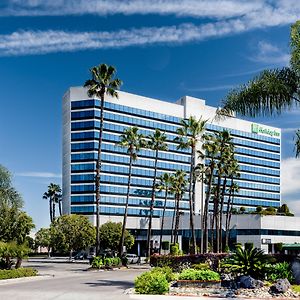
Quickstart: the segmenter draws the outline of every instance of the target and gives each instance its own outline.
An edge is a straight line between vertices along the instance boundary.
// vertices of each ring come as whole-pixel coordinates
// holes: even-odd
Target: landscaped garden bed
[[[4,270],[0,270],[0,280],[1,280],[26,277],[37,276],[38,274],[37,270],[36,270],[32,268],[17,268],[19,269]]]
[[[155,267],[136,278],[135,283],[135,289],[131,292],[142,294],[163,294],[183,296],[208,296],[234,298],[253,298],[257,299],[266,298],[288,298],[286,299],[300,298],[299,286],[290,286],[294,281],[290,263],[285,261],[277,262],[271,257],[259,249],[253,248],[243,249],[238,246],[233,254],[214,254],[186,256],[174,256],[168,255],[151,257],[151,264],[160,267]]]

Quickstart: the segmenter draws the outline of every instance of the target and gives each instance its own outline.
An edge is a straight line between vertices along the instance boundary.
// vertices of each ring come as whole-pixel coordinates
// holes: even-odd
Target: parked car
[[[138,262],[139,261],[139,257],[135,254],[127,254],[126,257],[128,261],[128,264],[133,264]]]
[[[75,253],[74,259],[77,260],[82,260],[87,258],[87,253],[83,251],[80,252],[79,251],[76,255]]]

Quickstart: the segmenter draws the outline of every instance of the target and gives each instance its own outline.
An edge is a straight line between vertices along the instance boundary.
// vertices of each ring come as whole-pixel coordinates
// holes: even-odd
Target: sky
[[[37,228],[49,226],[48,204],[42,197],[50,182],[61,183],[62,123],[62,96],[70,86],[81,86],[89,76],[89,69],[103,62],[116,67],[119,78],[123,80],[122,90],[129,92],[173,102],[185,95],[206,99],[208,105],[217,106],[231,89],[246,82],[266,68],[279,68],[289,65],[289,38],[290,26],[300,15],[300,0],[264,0],[256,1],[230,0],[138,0],[108,1],[86,0],[0,0],[0,84],[1,90],[0,103],[0,163],[12,172],[15,186],[23,196],[26,210],[33,218]],[[293,139],[295,131],[299,126],[300,109],[294,108],[289,112],[270,118],[257,118],[255,121],[282,128],[282,200],[300,217],[300,186],[298,182],[300,175],[300,160],[295,159]]]

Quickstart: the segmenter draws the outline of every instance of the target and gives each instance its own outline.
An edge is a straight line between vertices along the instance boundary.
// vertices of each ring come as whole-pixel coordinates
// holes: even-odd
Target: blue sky
[[[198,0],[134,0],[119,1],[73,0],[2,0],[0,4],[0,80],[1,84],[0,149],[0,162],[13,172],[15,184],[24,197],[26,211],[33,217],[38,228],[49,224],[48,207],[42,195],[50,182],[61,183],[61,98],[68,87],[82,85],[89,76],[89,68],[103,62],[114,65],[118,71],[118,75],[124,82],[122,90],[174,102],[184,94],[205,99],[209,105],[218,105],[230,89],[250,79],[262,69],[287,66],[289,58],[289,28],[300,14],[300,3],[296,0],[227,1],[219,0],[202,1]],[[300,215],[299,203],[300,190],[297,180],[300,174],[300,162],[293,157],[293,134],[299,124],[300,109],[294,109],[282,116],[274,118],[260,118],[256,120],[284,128],[282,152],[282,181],[283,199]]]

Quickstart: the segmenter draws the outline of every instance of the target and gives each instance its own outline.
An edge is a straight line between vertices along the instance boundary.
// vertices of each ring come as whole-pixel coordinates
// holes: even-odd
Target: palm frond
[[[223,115],[233,115],[235,112],[241,115],[254,117],[258,115],[271,115],[275,113],[281,113],[283,110],[292,108],[295,105],[299,105],[299,98],[298,89],[299,79],[296,73],[291,68],[283,68],[281,69],[267,70],[262,72],[259,76],[238,88],[231,91],[223,102],[222,107],[217,113]]]

